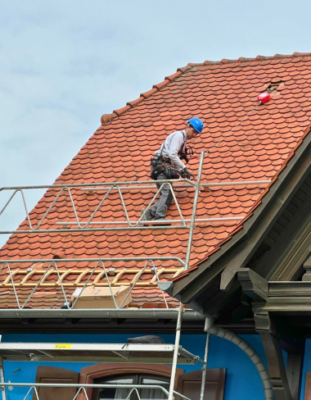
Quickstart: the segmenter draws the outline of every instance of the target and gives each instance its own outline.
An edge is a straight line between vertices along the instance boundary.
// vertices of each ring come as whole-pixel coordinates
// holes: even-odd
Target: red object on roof
[[[177,129],[184,129],[186,120],[195,115],[204,121],[204,132],[191,143],[195,153],[210,148],[235,126],[253,108],[257,94],[266,89],[267,83],[277,80],[282,82],[268,107],[258,107],[216,147],[205,158],[201,183],[274,180],[284,167],[308,132],[311,119],[311,55],[295,53],[291,56],[259,57],[252,59],[226,60],[187,65],[127,105],[102,117],[102,124],[55,182],[59,184],[148,180],[150,157],[160,146],[168,134]],[[0,259],[26,259],[51,258],[61,252],[66,258],[117,257],[177,256],[185,260],[188,235],[188,230],[166,230],[53,233],[49,234],[13,234],[0,252]],[[242,216],[247,218],[268,190],[269,183],[248,185],[211,186],[200,194],[196,218],[221,218]],[[211,222],[198,222],[194,232],[190,266],[198,265],[219,249],[235,232],[244,226],[239,220],[222,220]],[[84,221],[90,217],[106,192],[75,190],[73,194],[79,218]],[[42,225],[42,229],[57,229],[56,221],[74,221],[75,217],[67,194],[64,192],[53,207],[47,219]],[[124,191],[123,195],[131,221],[139,218],[141,209],[146,207],[155,193],[145,188],[140,191]],[[126,219],[117,191],[112,191],[95,217],[94,221]],[[162,296],[156,286],[150,287],[140,286],[132,291],[134,301],[140,304],[162,302]],[[60,287],[38,286],[35,293],[37,304],[49,308],[57,294],[63,303]],[[176,188],[176,196],[185,219],[191,218],[194,191],[183,188]],[[116,274],[120,272],[118,283],[130,283],[135,275],[121,272],[125,268],[134,270],[142,268],[143,264],[138,264],[134,262],[105,263],[107,269],[113,266]],[[30,214],[34,225],[39,222],[54,198],[53,190],[49,190]],[[2,286],[0,293],[0,307],[17,307],[12,286]],[[71,273],[63,277],[68,297],[73,292],[77,276]],[[11,265],[14,274],[14,282],[19,283],[25,276],[14,271],[28,269],[30,265]],[[81,263],[69,267],[64,265],[60,269],[70,268],[84,272],[91,266]],[[176,206],[172,204],[166,217],[180,219]],[[33,288],[21,285],[16,288],[26,299]],[[159,268],[177,268],[169,261],[155,264]],[[191,160],[189,168],[196,175],[199,160]],[[49,276],[44,283],[57,282],[58,278],[56,274]],[[3,269],[0,275],[1,284],[8,277],[8,271]],[[172,279],[176,273],[160,275],[160,279]],[[33,273],[26,282],[39,282]],[[28,223],[24,220],[19,229],[28,229]],[[147,283],[154,278],[154,273],[144,278]],[[241,93],[241,101],[236,101],[236,93]]]
[[[257,100],[263,104],[267,102],[271,99],[271,97],[270,93],[266,92],[262,93],[261,93],[257,96]]]

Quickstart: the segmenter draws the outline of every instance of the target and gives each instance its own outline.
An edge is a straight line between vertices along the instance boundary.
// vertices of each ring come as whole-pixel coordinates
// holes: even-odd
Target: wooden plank
[[[269,298],[276,297],[289,297],[287,298],[296,297],[307,297],[311,296],[311,281],[291,281],[287,282],[269,282],[268,287],[268,292]]]
[[[299,313],[303,313],[306,315],[311,315],[311,297],[273,297],[275,298],[270,298],[265,302],[258,302],[254,301],[252,304],[253,311],[257,313],[258,312],[270,312],[287,313],[290,315],[296,315]]]

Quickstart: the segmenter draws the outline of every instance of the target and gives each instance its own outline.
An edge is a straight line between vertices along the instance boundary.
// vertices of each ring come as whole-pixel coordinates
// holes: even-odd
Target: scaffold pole
[[[197,180],[195,186],[195,194],[193,206],[192,215],[189,234],[187,250],[186,256],[185,269],[188,269],[190,260],[192,243],[193,234],[195,226],[195,221],[196,211],[200,189],[200,184],[203,166],[204,160],[204,151],[202,151],[201,154],[200,158],[200,162],[198,171]]]

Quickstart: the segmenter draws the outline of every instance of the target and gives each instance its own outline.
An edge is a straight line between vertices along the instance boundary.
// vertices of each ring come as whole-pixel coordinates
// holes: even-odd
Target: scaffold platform
[[[62,362],[66,361],[77,362],[107,362],[112,363],[119,362],[169,364],[172,362],[172,358],[175,350],[175,345],[169,344],[117,344],[109,343],[107,344],[95,343],[0,343],[0,357],[6,360],[14,361],[47,361]],[[177,346],[177,352],[178,356],[177,361],[178,364],[195,364],[200,361],[203,362],[199,357],[192,354],[181,346]]]

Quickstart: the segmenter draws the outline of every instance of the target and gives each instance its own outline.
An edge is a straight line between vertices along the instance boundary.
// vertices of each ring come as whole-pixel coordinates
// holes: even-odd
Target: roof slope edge
[[[202,63],[188,63],[185,67],[177,68],[177,72],[164,78],[164,81],[154,85],[151,90],[141,93],[138,99],[127,102],[125,106],[119,109],[113,110],[113,112],[109,114],[103,114],[100,120],[102,126],[108,123],[112,120],[120,116],[136,106],[144,100],[165,87],[175,80],[181,75],[188,72],[193,68],[210,65],[213,66],[215,65],[228,64],[252,62],[276,59],[284,59],[296,57],[306,57],[311,55],[311,53],[303,53],[295,52],[291,55],[286,55],[276,54],[273,56],[261,56],[259,55],[253,58],[240,57],[240,58],[231,60],[229,59],[223,59],[219,61],[211,61],[207,60]]]
[[[311,123],[310,123],[294,149],[292,151],[287,159],[283,164],[278,172],[267,187],[260,198],[259,198],[243,221],[238,225],[229,237],[225,239],[212,251],[207,255],[205,259],[194,265],[188,270],[181,274],[171,281],[175,284],[179,281],[180,282],[179,287],[181,286],[181,281],[189,275],[193,275],[187,284],[188,285],[206,270],[206,268],[217,262],[218,259],[222,256],[241,240],[246,236],[251,228],[261,215],[268,203],[272,199],[267,199],[267,203],[262,206],[262,210],[256,215],[254,220],[251,220],[255,212],[262,203],[264,199],[271,190],[274,185],[275,189],[275,192],[271,194],[271,198],[284,181],[285,175],[280,181],[279,179],[291,160],[294,161],[293,162],[286,174],[287,177],[291,170],[292,171],[300,157],[297,152],[311,130]],[[175,286],[173,298],[179,291]],[[276,189],[275,184],[279,180],[278,188]],[[173,291],[171,286],[170,291],[170,295],[172,295]],[[296,154],[297,156],[296,160],[292,159]],[[202,266],[209,260],[208,265]],[[311,135],[309,135],[310,139],[309,142],[311,142]],[[301,149],[303,152],[305,149]],[[240,235],[236,235],[240,232]]]

